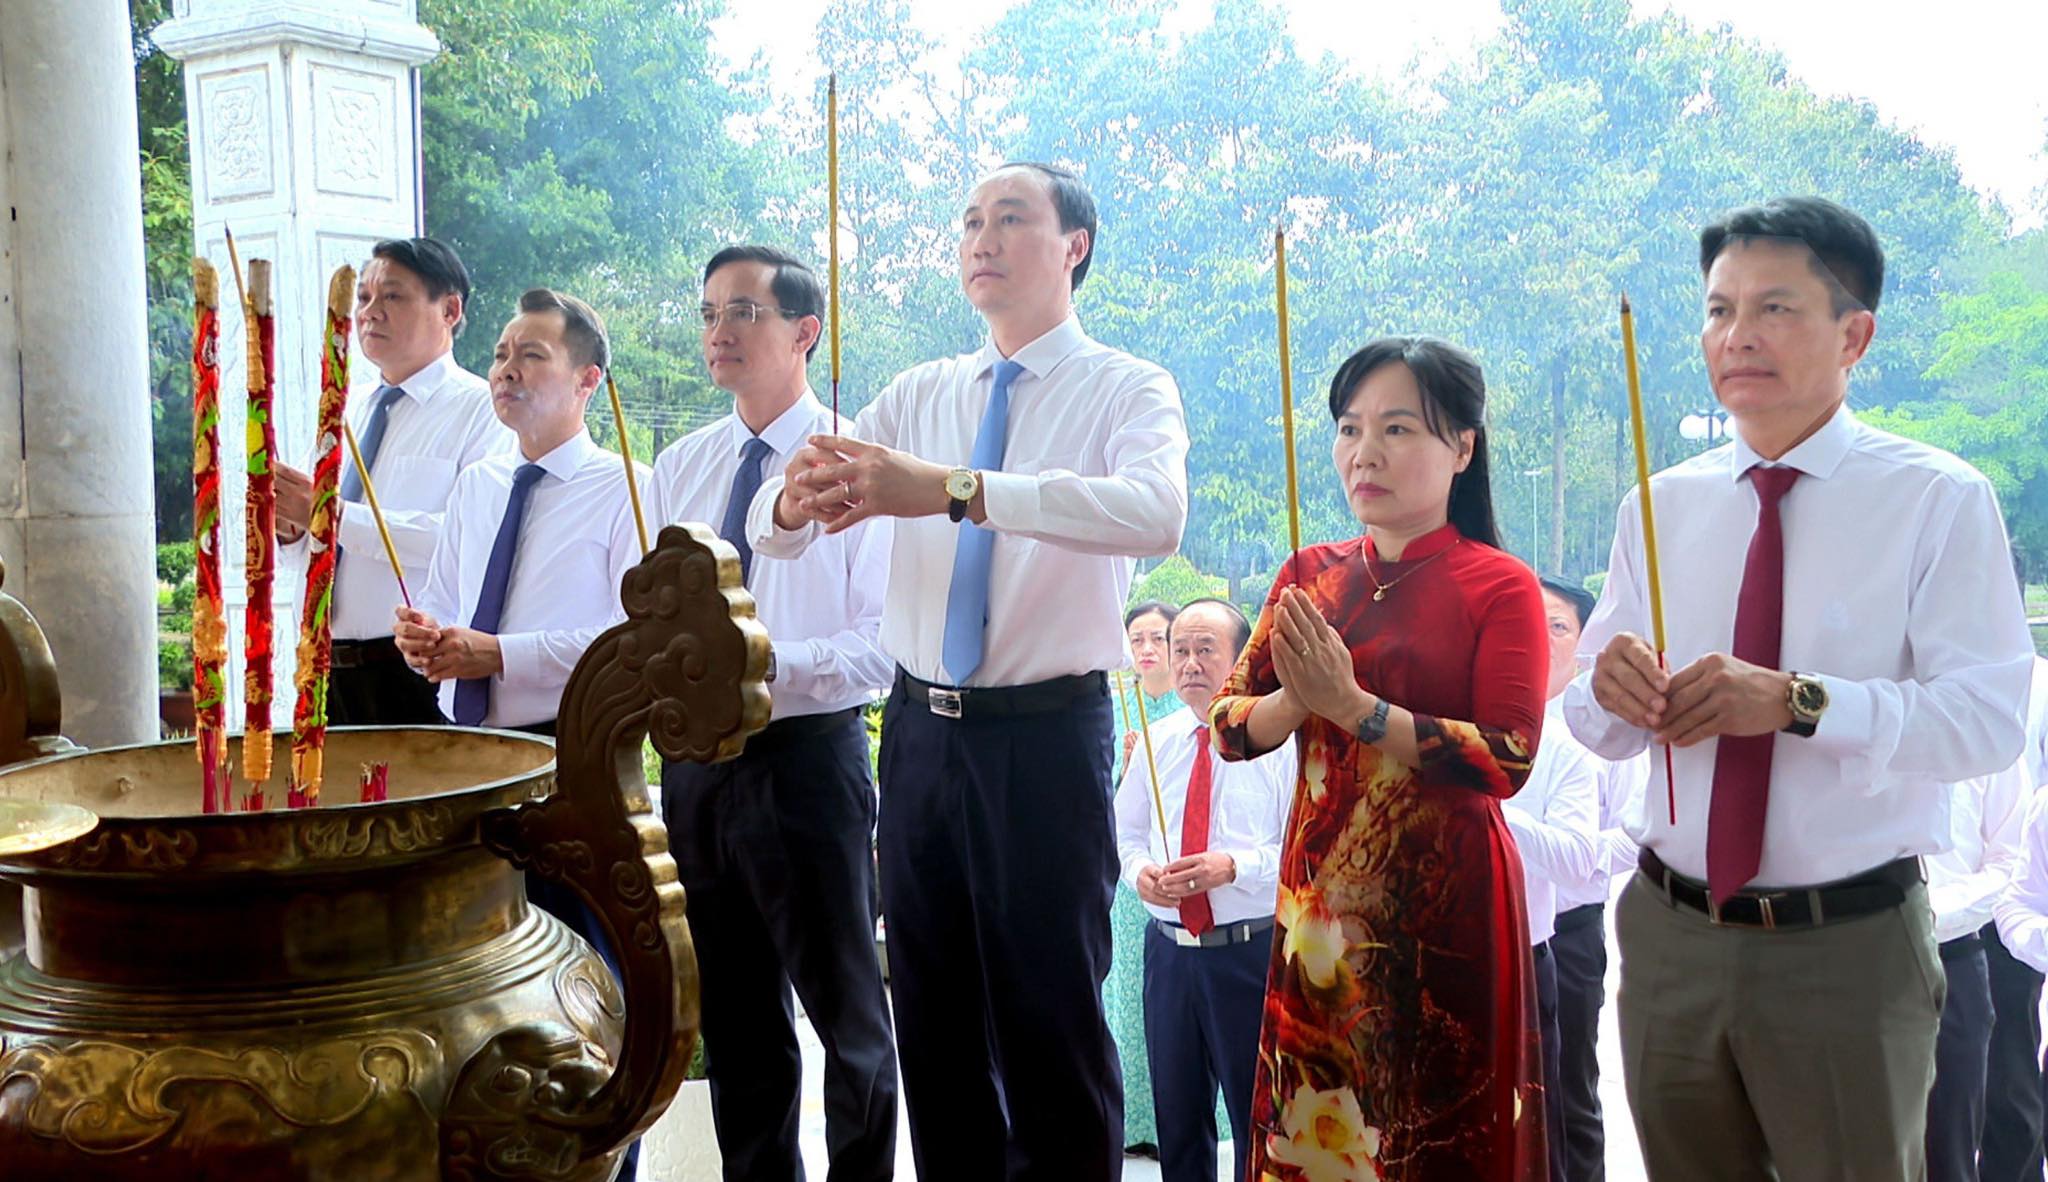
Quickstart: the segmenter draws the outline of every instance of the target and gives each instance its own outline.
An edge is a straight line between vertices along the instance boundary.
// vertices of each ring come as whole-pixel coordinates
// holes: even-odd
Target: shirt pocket
[[[380,503],[386,510],[439,512],[445,508],[460,468],[454,460],[429,456],[380,456],[376,461],[374,477]]]

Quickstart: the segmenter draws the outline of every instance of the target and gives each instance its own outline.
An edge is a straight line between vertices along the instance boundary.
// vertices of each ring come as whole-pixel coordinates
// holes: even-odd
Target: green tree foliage
[[[170,15],[167,0],[131,0],[131,25],[136,73],[142,183],[149,366],[157,537],[166,540],[192,537],[191,281],[189,268],[193,239],[189,154],[187,143],[182,69],[150,44],[147,33]]]
[[[1166,559],[1135,581],[1129,599],[1130,607],[1145,602],[1159,602],[1181,606],[1196,598],[1211,597],[1228,597],[1229,587],[1225,579],[1201,573],[1183,555],[1174,555]]]
[[[1182,386],[1193,445],[1186,560],[1254,599],[1286,553],[1271,231],[1288,228],[1303,538],[1313,542],[1357,531],[1328,468],[1327,378],[1370,336],[1428,331],[1468,345],[1487,366],[1496,507],[1507,544],[1545,570],[1582,578],[1605,566],[1615,506],[1633,484],[1616,310],[1624,290],[1635,303],[1654,462],[1668,464],[1692,450],[1676,423],[1713,404],[1698,353],[1697,227],[1720,209],[1786,192],[1830,195],[1871,218],[1891,255],[1879,338],[1851,393],[1872,420],[1957,450],[1997,481],[2021,543],[2047,558],[2048,249],[1963,185],[1953,157],[1886,123],[1869,104],[1814,94],[1765,46],[1667,14],[1639,17],[1627,0],[1504,0],[1502,27],[1467,58],[1377,84],[1292,36],[1276,0],[1216,0],[1208,22],[1168,21],[1146,0],[1022,0],[956,53],[916,24],[908,0],[832,0],[814,33],[817,58],[840,78],[846,407],[855,410],[910,364],[976,347],[984,330],[957,286],[958,211],[975,176],[1006,158],[1050,159],[1081,171],[1102,206],[1096,265],[1077,302],[1092,335],[1167,365]],[[779,242],[823,265],[825,254],[824,82],[798,103],[771,102],[758,63],[732,67],[710,51],[717,3],[667,0],[422,0],[421,15],[447,49],[423,74],[427,227],[459,246],[478,277],[463,359],[479,365],[519,289],[538,282],[578,291],[607,313],[639,451],[723,409],[698,359],[696,269],[716,246],[747,236]],[[175,289],[190,235],[177,71],[141,53],[152,285],[170,335],[184,314]],[[132,0],[139,31],[161,18],[162,0]],[[182,363],[167,334],[157,360],[173,385]],[[821,394],[829,381],[821,348],[812,375]]]

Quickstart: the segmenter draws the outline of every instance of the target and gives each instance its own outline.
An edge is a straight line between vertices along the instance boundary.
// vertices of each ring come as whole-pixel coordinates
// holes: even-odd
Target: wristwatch
[[[1787,704],[1793,720],[1783,729],[1788,733],[1801,737],[1810,737],[1815,734],[1819,722],[1829,703],[1829,698],[1823,682],[1814,677],[1793,672],[1787,689]]]
[[[1369,745],[1375,745],[1386,736],[1388,729],[1389,705],[1386,699],[1377,697],[1374,709],[1358,722],[1354,733],[1360,742]]]
[[[976,471],[962,467],[950,469],[945,478],[944,487],[949,498],[948,515],[953,522],[963,521],[971,502],[980,490],[980,478]]]

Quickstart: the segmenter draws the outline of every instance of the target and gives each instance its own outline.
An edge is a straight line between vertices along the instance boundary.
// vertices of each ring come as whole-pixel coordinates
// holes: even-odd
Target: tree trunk
[[[1553,360],[1551,378],[1552,443],[1551,522],[1548,573],[1561,573],[1564,568],[1567,475],[1566,456],[1569,427],[1567,420],[1565,399],[1568,356],[1561,352]]]

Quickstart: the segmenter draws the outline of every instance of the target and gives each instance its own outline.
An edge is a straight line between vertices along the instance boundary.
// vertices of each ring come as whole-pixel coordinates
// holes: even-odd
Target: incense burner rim
[[[465,785],[369,803],[331,799],[313,808],[287,809],[278,790],[266,810],[205,813],[199,811],[99,816],[99,826],[69,843],[0,858],[0,876],[30,884],[51,877],[113,878],[203,874],[217,886],[220,876],[349,874],[363,869],[366,858],[390,865],[432,856],[455,845],[476,843],[478,818],[490,811],[548,797],[554,790],[557,764],[550,739],[522,732],[484,728],[420,726],[330,728],[329,734],[420,734],[455,744],[479,737],[533,747],[537,761],[530,769]],[[193,746],[189,737],[61,753],[0,769],[0,795],[6,795],[9,783],[59,766]],[[195,769],[192,796],[199,795]],[[91,802],[66,800],[91,809]]]

